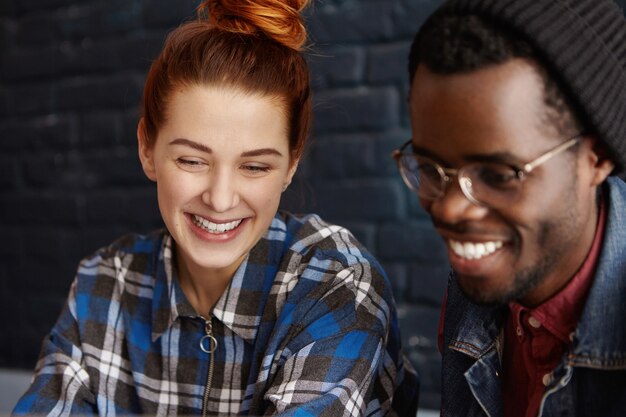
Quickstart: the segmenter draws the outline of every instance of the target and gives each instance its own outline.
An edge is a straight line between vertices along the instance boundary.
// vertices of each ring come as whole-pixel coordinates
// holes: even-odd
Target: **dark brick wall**
[[[169,30],[192,14],[197,0],[1,0],[0,5],[0,335],[0,367],[33,369],[43,336],[53,324],[65,298],[79,259],[127,231],[146,232],[160,225],[154,186],[144,178],[136,155],[135,132],[138,106],[144,75]],[[440,382],[436,335],[440,304],[448,272],[443,246],[414,197],[403,187],[389,153],[410,136],[406,105],[406,54],[414,31],[442,0],[317,0],[306,15],[313,44],[309,53],[315,93],[315,127],[309,149],[292,188],[286,194],[283,206],[294,211],[313,211],[334,222],[348,226],[377,255],[391,276],[399,307],[405,346],[422,379],[421,407],[437,408]]]

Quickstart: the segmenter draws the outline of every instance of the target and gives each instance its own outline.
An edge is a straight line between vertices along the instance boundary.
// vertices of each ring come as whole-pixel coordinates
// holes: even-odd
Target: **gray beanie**
[[[448,0],[437,13],[458,15],[475,14],[513,29],[523,35],[527,41],[535,47],[545,62],[561,79],[562,84],[581,111],[586,122],[606,145],[617,167],[615,173],[625,172],[626,164],[626,22],[623,12],[613,0]]]

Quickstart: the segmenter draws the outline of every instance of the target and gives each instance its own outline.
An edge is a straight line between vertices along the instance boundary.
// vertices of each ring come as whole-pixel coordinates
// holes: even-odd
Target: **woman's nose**
[[[230,172],[215,170],[210,173],[210,178],[208,182],[207,187],[202,196],[203,202],[211,207],[216,212],[225,212],[235,207],[239,204],[240,198],[238,193],[236,180]]]

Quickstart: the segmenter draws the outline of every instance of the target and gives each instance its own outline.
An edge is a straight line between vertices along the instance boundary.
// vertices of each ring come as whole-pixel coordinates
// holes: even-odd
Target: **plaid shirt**
[[[388,281],[378,263],[346,229],[325,223],[314,215],[299,218],[278,213],[266,235],[253,248],[210,313],[204,317],[195,312],[180,288],[172,256],[174,241],[165,230],[146,236],[128,235],[81,262],[64,311],[44,343],[32,385],[17,404],[14,414],[46,413],[50,415],[89,414],[209,415],[360,416],[398,415],[415,417],[417,402],[417,377],[402,353],[393,299]],[[211,340],[218,342],[210,354]]]

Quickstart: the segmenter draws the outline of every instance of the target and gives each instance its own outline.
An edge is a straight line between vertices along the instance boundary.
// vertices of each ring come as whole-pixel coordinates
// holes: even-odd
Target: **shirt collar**
[[[565,287],[556,294],[535,308],[529,309],[516,302],[509,303],[509,307],[513,315],[516,326],[525,327],[522,322],[522,316],[528,314],[536,320],[551,333],[563,342],[569,344],[580,317],[590,288],[593,282],[596,267],[600,255],[604,233],[606,218],[605,200],[601,198],[598,221],[594,238],[588,254],[582,265]]]
[[[215,318],[223,322],[225,326],[251,344],[255,339],[259,328],[266,301],[282,260],[285,249],[284,236],[286,232],[286,225],[277,213],[268,231],[252,249],[236,271],[229,284],[214,306],[212,313]],[[179,317],[198,317],[199,315],[190,304],[182,290],[174,268],[173,253],[175,242],[169,233],[165,232],[158,258],[157,272],[152,305],[152,342],[157,339],[174,324]]]

